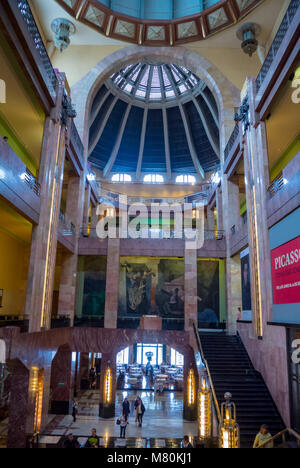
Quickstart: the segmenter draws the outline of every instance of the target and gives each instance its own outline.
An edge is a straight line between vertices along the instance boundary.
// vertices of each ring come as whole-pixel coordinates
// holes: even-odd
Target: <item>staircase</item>
[[[275,435],[286,427],[285,426],[275,404],[263,379],[260,373],[255,370],[244,346],[240,338],[236,336],[232,337],[224,334],[202,333],[200,335],[204,356],[208,363],[215,389],[217,398],[220,405],[224,400],[224,394],[230,391],[237,408],[237,421],[240,427],[241,435],[241,448],[248,448],[252,447],[255,437],[259,430],[262,424],[267,424],[272,435]]]

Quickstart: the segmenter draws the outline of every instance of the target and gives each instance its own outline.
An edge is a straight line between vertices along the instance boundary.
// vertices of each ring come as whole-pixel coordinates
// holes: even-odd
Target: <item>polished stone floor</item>
[[[119,437],[120,430],[116,423],[116,419],[121,413],[122,403],[125,396],[127,396],[131,404],[132,411],[130,417],[126,436],[134,438],[181,438],[185,435],[193,436],[197,435],[197,423],[184,421],[182,416],[183,410],[183,394],[174,392],[166,392],[161,395],[155,395],[154,392],[120,391],[117,394],[116,409],[116,418],[108,419],[103,419],[98,417],[99,396],[99,392],[95,391],[86,391],[78,398],[79,410],[76,422],[74,424],[71,416],[51,416],[47,427],[43,433],[50,435],[64,435],[71,431],[74,435],[86,436],[90,434],[90,430],[95,427],[99,436],[106,437]],[[142,398],[146,411],[142,428],[137,427],[135,423],[135,414],[133,406],[137,395]]]

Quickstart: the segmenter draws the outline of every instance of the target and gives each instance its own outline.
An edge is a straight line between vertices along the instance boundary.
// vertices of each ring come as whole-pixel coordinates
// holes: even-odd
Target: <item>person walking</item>
[[[145,411],[145,407],[141,399],[142,398],[138,398],[136,402],[137,422],[138,420],[139,427],[142,427],[143,422],[143,418]]]
[[[72,404],[72,415],[74,424],[76,422],[76,418],[78,411],[78,405],[75,399],[73,399]]]
[[[125,439],[126,437],[126,430],[128,425],[128,421],[127,417],[123,414],[122,415],[120,418],[120,437],[121,439]]]
[[[253,448],[258,448],[266,442],[271,439],[272,439],[272,436],[269,431],[268,426],[264,424],[264,425],[261,426],[260,431],[257,435],[254,442]],[[271,441],[262,448],[264,448],[269,449],[274,448],[274,443],[275,442]]]
[[[128,417],[130,413],[130,404],[127,397],[126,397],[123,403],[123,414],[126,418],[126,421],[128,421]]]

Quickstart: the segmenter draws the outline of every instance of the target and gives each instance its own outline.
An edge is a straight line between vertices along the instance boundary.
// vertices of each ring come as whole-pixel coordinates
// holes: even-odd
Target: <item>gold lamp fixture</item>
[[[188,405],[190,406],[194,406],[196,399],[196,386],[194,370],[192,369],[190,369],[188,377]]]
[[[105,404],[109,404],[111,403],[112,391],[112,373],[110,367],[107,367],[105,375],[104,388],[104,400]]]
[[[236,406],[231,400],[233,396],[229,393],[224,394],[225,402],[221,406],[221,412],[222,420],[220,424],[219,431],[219,447],[226,449],[235,449],[240,448],[240,433],[239,426],[236,421]]]
[[[198,405],[198,421],[199,437],[203,440],[211,438],[212,432],[212,395],[211,390],[208,384],[206,377],[203,376],[201,379],[201,383],[199,392]]]

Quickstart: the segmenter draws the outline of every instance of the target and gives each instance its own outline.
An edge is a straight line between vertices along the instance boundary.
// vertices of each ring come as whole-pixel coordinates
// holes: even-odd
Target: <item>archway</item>
[[[218,105],[221,125],[220,142],[221,154],[222,154],[233,127],[233,123],[232,116],[234,107],[238,106],[240,102],[240,95],[239,91],[220,71],[217,67],[196,53],[183,47],[142,47],[134,46],[119,50],[111,54],[101,61],[72,88],[72,99],[77,111],[76,125],[85,147],[85,157],[87,157],[88,125],[89,115],[92,101],[97,91],[107,78],[127,65],[133,63],[143,60],[158,61],[168,63],[172,63],[186,67],[206,83],[210,89],[214,96]]]

